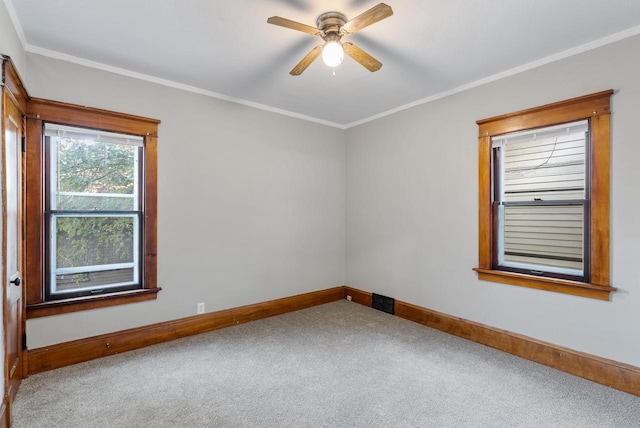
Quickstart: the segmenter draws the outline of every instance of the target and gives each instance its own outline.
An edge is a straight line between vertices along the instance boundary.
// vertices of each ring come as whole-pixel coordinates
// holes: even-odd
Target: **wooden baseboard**
[[[333,288],[230,309],[180,319],[77,340],[31,350],[28,353],[28,373],[33,374],[140,348],[168,341],[277,315],[343,299],[344,295],[344,286]]]
[[[395,315],[490,347],[587,379],[625,392],[640,396],[640,368],[545,342],[504,330],[449,315],[401,301],[395,300]],[[353,296],[352,300],[371,307],[371,293],[366,292],[345,286],[345,295]]]
[[[372,307],[372,293],[363,291],[346,286],[344,286],[344,298],[360,304],[365,306]]]
[[[9,400],[8,396],[4,396],[0,406],[0,428],[8,428],[11,426],[10,419],[10,413]]]
[[[28,372],[33,374],[184,337],[290,312],[351,297],[353,302],[371,307],[372,294],[352,287],[344,286],[255,304],[97,336],[35,349],[28,352]],[[640,368],[566,348],[507,331],[449,315],[401,301],[395,300],[395,315],[538,363],[626,392],[640,396]],[[1,410],[0,428],[9,412],[5,401]]]

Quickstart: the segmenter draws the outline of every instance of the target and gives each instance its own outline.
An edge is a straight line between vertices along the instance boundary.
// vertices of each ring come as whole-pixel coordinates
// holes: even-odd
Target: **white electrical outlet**
[[[199,302],[201,303],[197,303],[197,314],[204,314],[205,312],[205,303],[203,302]]]

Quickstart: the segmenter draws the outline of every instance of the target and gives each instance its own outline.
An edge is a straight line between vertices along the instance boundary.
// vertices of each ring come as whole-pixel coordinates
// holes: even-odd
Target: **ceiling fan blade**
[[[267,22],[271,24],[280,26],[307,33],[313,35],[317,35],[321,33],[321,32],[318,28],[277,16],[272,17],[268,18]]]
[[[355,45],[351,43],[343,43],[343,48],[345,53],[370,71],[374,72],[378,70],[382,67],[382,64],[370,55]]]
[[[319,45],[314,48],[290,71],[290,75],[295,76],[299,75],[322,53],[323,46]]]
[[[393,15],[392,8],[384,3],[380,3],[372,8],[347,22],[342,28],[342,30],[349,34],[354,33],[366,27],[390,16]]]

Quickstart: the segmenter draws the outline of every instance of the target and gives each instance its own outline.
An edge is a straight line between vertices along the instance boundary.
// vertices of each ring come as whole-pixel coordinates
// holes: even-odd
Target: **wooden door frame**
[[[0,54],[0,60],[2,61],[1,74],[0,100],[3,104],[0,131],[0,136],[4,148],[5,128],[5,117],[4,104],[6,97],[16,106],[22,118],[21,125],[23,138],[27,127],[25,121],[27,109],[27,103],[30,97],[10,57]],[[0,428],[10,426],[11,418],[11,403],[13,398],[8,395],[10,384],[7,357],[7,341],[2,340],[5,357],[3,363],[4,388],[2,402],[0,406]],[[21,326],[22,334],[21,379],[26,377],[28,372],[28,357],[25,340],[26,328],[26,285],[23,281],[22,290],[22,305],[19,316],[18,322]],[[3,331],[6,337],[8,311],[5,304],[3,311]],[[22,185],[20,190],[24,196],[25,170],[24,156],[22,156]],[[24,250],[25,246],[22,244],[20,256],[22,260],[21,266],[25,267]],[[3,272],[6,268],[6,255],[3,251],[2,258]],[[24,220],[24,197],[20,209],[21,215]],[[6,235],[2,235],[3,248],[5,248]],[[24,245],[25,234],[22,230],[22,239]],[[2,161],[4,170],[5,160],[3,156]],[[3,295],[3,302],[7,299]],[[3,287],[7,286],[4,280]],[[3,200],[3,206],[7,202]],[[13,393],[17,391],[17,386]]]

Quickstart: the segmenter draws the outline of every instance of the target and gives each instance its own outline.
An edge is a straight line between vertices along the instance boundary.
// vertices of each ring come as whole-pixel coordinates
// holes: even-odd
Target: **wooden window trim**
[[[161,288],[157,286],[157,263],[156,259],[157,245],[157,132],[159,120],[31,97],[27,104],[27,139],[25,159],[25,220],[26,224],[25,245],[26,265],[25,274],[27,319],[135,302],[155,299]],[[145,136],[145,190],[144,194],[145,214],[144,247],[144,280],[142,289],[95,296],[52,301],[45,301],[44,212],[44,158],[42,132],[43,122],[52,122],[75,126],[86,127],[113,132]]]
[[[529,109],[477,121],[479,128],[478,147],[479,179],[479,266],[474,269],[478,274],[478,279],[575,295],[608,301],[612,292],[617,290],[610,285],[610,115],[610,98],[614,91],[608,90],[584,96]],[[580,282],[541,277],[502,271],[494,269],[493,251],[494,235],[491,204],[492,200],[491,138],[497,135],[575,121],[589,118],[591,133],[591,212],[589,217],[590,225],[590,282]]]

